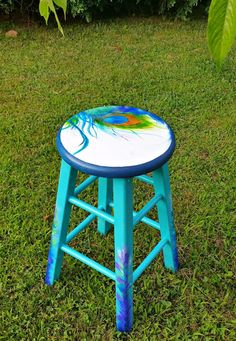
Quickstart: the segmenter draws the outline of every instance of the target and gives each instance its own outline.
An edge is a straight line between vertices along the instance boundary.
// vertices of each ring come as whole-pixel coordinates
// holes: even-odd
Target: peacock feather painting
[[[147,162],[157,157],[165,152],[169,147],[171,143],[171,132],[169,127],[161,118],[154,114],[140,109],[126,106],[106,106],[92,109],[78,113],[67,120],[61,129],[60,134],[60,140],[65,149],[71,154],[81,160],[89,163],[101,165],[101,159],[103,166],[116,166],[120,167],[133,165]]]

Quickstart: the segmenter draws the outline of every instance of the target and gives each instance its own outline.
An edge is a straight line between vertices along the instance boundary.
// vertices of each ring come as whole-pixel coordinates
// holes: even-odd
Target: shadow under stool
[[[66,121],[57,134],[57,147],[62,159],[59,181],[46,276],[46,283],[51,286],[59,277],[61,271],[64,252],[95,269],[115,281],[116,289],[116,323],[118,331],[127,332],[131,330],[133,322],[133,284],[159,253],[163,252],[165,267],[173,271],[178,269],[178,260],[175,230],[174,226],[169,176],[167,163],[175,148],[175,138],[172,130],[161,118],[154,114],[137,108],[124,106],[105,106],[83,111],[73,116]],[[105,267],[69,246],[69,242],[92,221],[98,217],[98,231],[105,236],[114,224],[115,271]],[[137,268],[133,270],[133,228],[140,221],[160,231],[161,240]],[[133,181],[134,177],[154,186],[155,196],[138,212],[133,211]],[[79,194],[98,178],[98,207],[93,206],[79,199]],[[88,217],[70,232],[67,231],[72,205],[79,207],[88,212]],[[147,213],[157,204],[159,223],[147,217]],[[76,186],[76,177],[79,170],[90,175],[84,182]],[[152,172],[152,176],[146,176],[148,172]]]

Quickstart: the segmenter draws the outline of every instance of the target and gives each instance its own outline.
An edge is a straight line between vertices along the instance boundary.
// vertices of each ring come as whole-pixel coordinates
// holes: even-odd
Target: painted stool
[[[178,269],[178,260],[175,231],[174,227],[170,186],[167,162],[175,149],[175,139],[171,128],[160,118],[155,114],[136,108],[124,106],[105,106],[81,112],[68,119],[58,132],[57,139],[57,147],[62,159],[59,182],[46,277],[46,283],[51,286],[60,275],[64,253],[69,254],[115,281],[116,285],[116,313],[117,331],[126,332],[131,331],[133,320],[133,284],[159,253],[163,251],[165,267],[173,271]],[[69,246],[68,243],[96,217],[98,217],[98,231],[105,236],[114,224],[115,248],[115,271],[112,271]],[[161,239],[156,246],[137,268],[133,271],[133,228],[140,221],[160,231]],[[133,186],[132,181],[134,177],[154,186],[155,196],[138,212],[133,211]],[[77,196],[98,178],[98,208],[80,200]],[[72,204],[90,212],[87,218],[71,231],[67,232]],[[86,180],[76,187],[75,183],[78,170],[91,175]],[[157,204],[159,223],[147,217],[147,213]],[[153,176],[146,176],[147,172],[152,172]],[[111,214],[114,208],[114,216]]]

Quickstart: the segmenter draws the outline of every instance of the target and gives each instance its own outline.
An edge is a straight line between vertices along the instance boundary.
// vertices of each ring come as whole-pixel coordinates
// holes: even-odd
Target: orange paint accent
[[[123,126],[127,126],[139,124],[140,122],[134,115],[130,114],[125,114],[124,116],[128,118],[128,121],[122,124]]]
[[[124,123],[118,124],[112,124],[106,123],[107,125],[118,126],[120,125],[125,126],[135,125],[140,123],[140,122],[133,114],[115,113],[110,113],[112,114],[105,115],[104,118],[105,118],[113,116],[124,116],[129,119],[128,120],[128,121]]]

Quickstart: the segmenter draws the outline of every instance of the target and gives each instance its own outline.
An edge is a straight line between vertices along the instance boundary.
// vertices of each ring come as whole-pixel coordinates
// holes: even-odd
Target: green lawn
[[[34,25],[12,25],[5,23],[0,24],[1,108],[0,134],[1,190],[0,206],[1,305],[0,340],[199,340],[236,340],[235,281],[236,264],[235,245],[235,168],[236,66],[235,47],[221,72],[217,71],[210,59],[205,39],[206,23],[201,21],[189,22],[173,22],[156,19],[138,19],[134,18],[94,23],[89,25],[70,24],[64,25],[65,39],[55,29]],[[180,270],[175,274],[165,271],[160,255],[136,283],[134,290],[134,324],[132,334],[123,335],[115,331],[115,306],[113,282],[66,255],[61,277],[54,287],[46,287],[44,280],[60,163],[60,159],[55,146],[56,131],[66,118],[83,109],[110,104],[132,105],[158,113],[171,125],[176,134],[177,148],[170,162],[172,189],[180,262]],[[96,226],[94,222],[71,243],[92,258],[113,269],[113,233],[103,238],[96,233]],[[159,240],[155,230],[140,224],[135,233],[135,267]],[[135,204],[137,208],[152,196],[151,187],[137,184]],[[81,195],[84,200],[96,203],[96,184]],[[86,215],[76,208],[73,212],[72,226]],[[15,28],[19,33],[17,38],[5,38],[5,30]],[[149,215],[155,219],[155,210]]]

